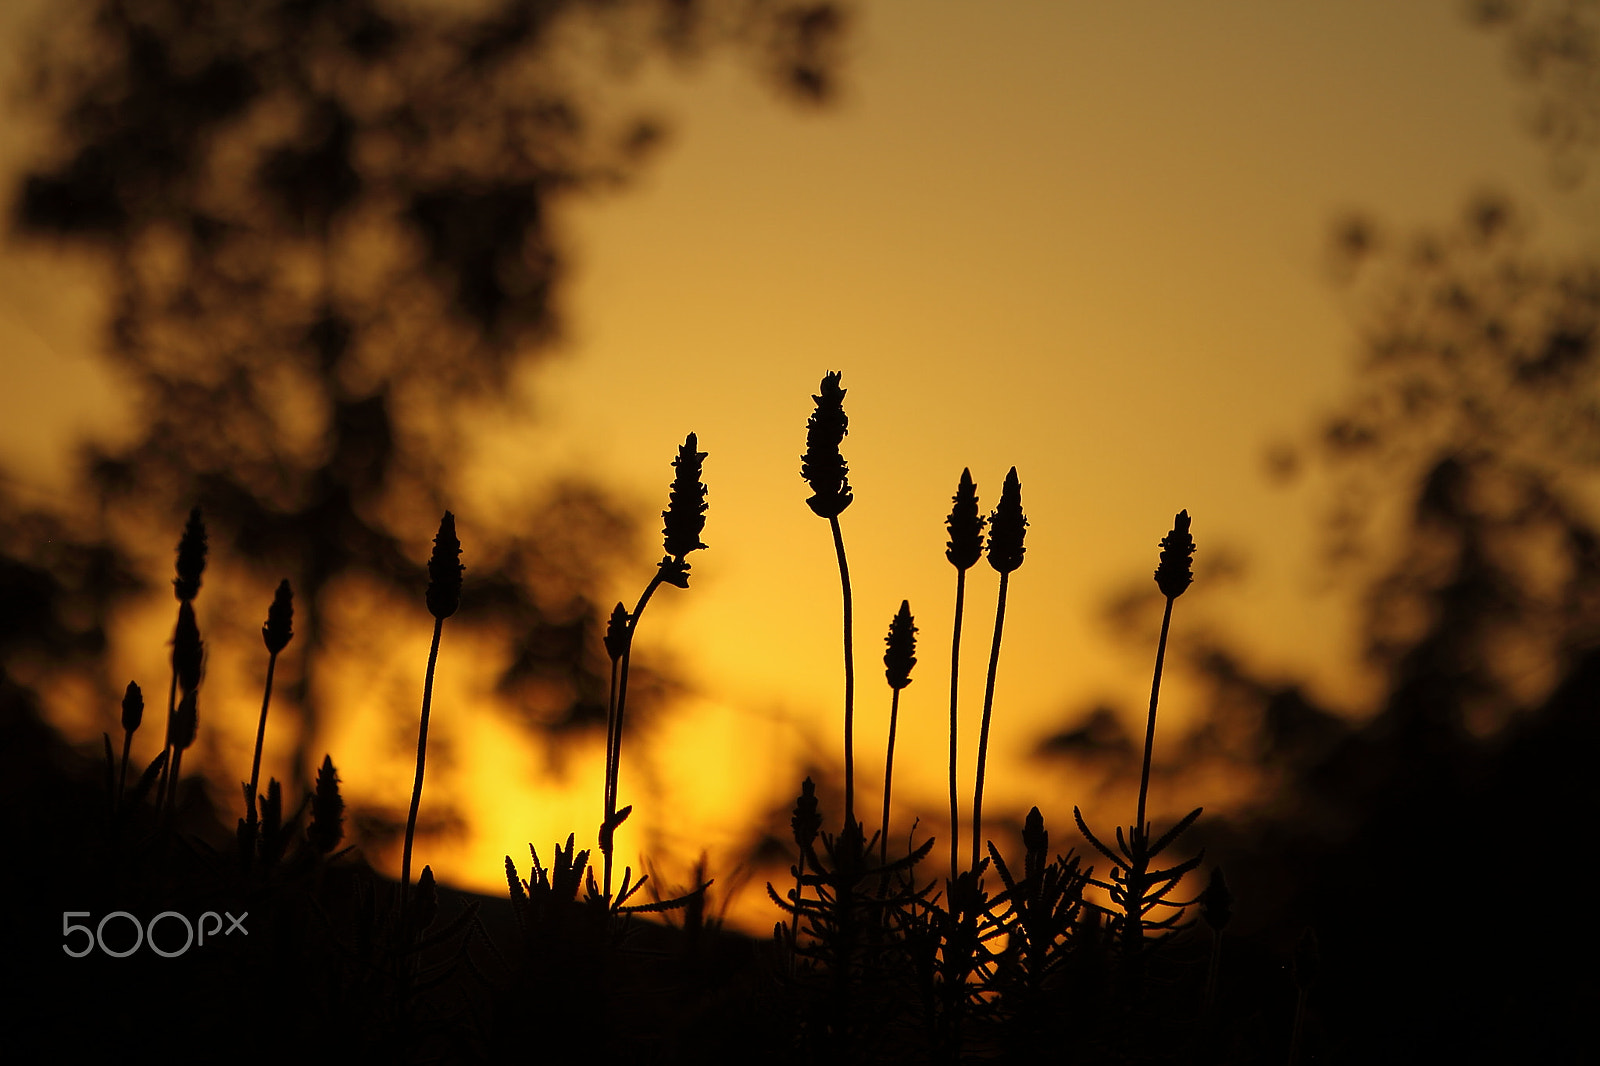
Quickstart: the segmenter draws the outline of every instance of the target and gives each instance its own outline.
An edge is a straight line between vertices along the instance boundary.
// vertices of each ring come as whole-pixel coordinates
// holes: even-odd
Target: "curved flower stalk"
[[[669,508],[662,512],[664,556],[630,615],[619,602],[610,619],[604,643],[612,661],[612,694],[608,702],[608,727],[603,819],[598,839],[604,860],[603,887],[605,899],[612,900],[614,833],[631,811],[631,806],[617,810],[621,750],[632,642],[643,612],[657,588],[663,583],[687,590],[690,572],[687,554],[708,547],[699,539],[705,525],[707,487],[700,481],[707,453],[698,451],[697,435],[689,432],[672,463],[675,473],[669,491]]]
[[[801,476],[814,491],[806,502],[814,513],[829,520],[841,577],[843,604],[843,633],[845,680],[844,760],[845,764],[845,808],[846,828],[854,819],[854,757],[853,734],[854,677],[853,658],[853,605],[847,561],[838,517],[854,501],[848,480],[847,464],[839,450],[843,439],[848,434],[848,418],[842,407],[846,390],[841,387],[841,372],[827,372],[821,382],[818,394],[812,397],[816,407],[807,422],[806,450],[802,456]]]

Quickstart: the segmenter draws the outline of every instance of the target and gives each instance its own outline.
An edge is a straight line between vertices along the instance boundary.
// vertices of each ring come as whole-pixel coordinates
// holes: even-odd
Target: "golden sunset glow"
[[[615,491],[641,523],[638,557],[604,596],[631,605],[654,571],[674,452],[692,430],[706,453],[709,517],[688,590],[661,588],[642,623],[634,662],[678,672],[669,712],[624,740],[620,802],[637,808],[618,836],[621,858],[638,869],[641,853],[681,886],[702,848],[720,885],[754,831],[750,816],[791,806],[805,767],[841,761],[840,586],[827,522],[809,512],[799,466],[811,400],[825,371],[842,371],[851,430],[843,445],[856,502],[840,518],[854,582],[858,789],[879,790],[890,694],[883,677],[884,632],[903,598],[919,627],[918,664],[901,699],[893,832],[943,835],[953,579],[943,528],[962,468],[970,468],[986,515],[1015,465],[1028,521],[1025,564],[1012,576],[990,751],[985,827],[1011,835],[1032,802],[1065,834],[1072,804],[1106,826],[1131,817],[1134,784],[1075,776],[1032,750],[1104,703],[1141,731],[1161,606],[1141,622],[1148,639],[1120,641],[1101,618],[1112,596],[1149,587],[1160,541],[1180,507],[1193,515],[1197,582],[1173,612],[1173,656],[1209,630],[1240,637],[1264,670],[1305,675],[1328,703],[1359,715],[1375,690],[1357,660],[1351,597],[1317,590],[1318,472],[1277,487],[1263,473],[1269,444],[1304,439],[1348,386],[1357,339],[1325,266],[1329,224],[1354,208],[1408,223],[1446,223],[1478,189],[1503,189],[1533,210],[1539,231],[1559,246],[1595,236],[1595,218],[1548,182],[1546,155],[1520,130],[1519,96],[1497,41],[1465,24],[1453,0],[1148,5],[866,0],[852,29],[841,99],[813,112],[783,105],[734,60],[645,68],[629,96],[667,118],[670,135],[634,185],[565,205],[557,224],[573,266],[561,305],[565,336],[500,408],[474,418],[453,501],[470,576],[475,514],[510,507],[529,488],[588,477]],[[516,725],[493,688],[497,647],[471,628],[469,601],[443,632],[425,810],[454,808],[466,822],[458,838],[418,843],[418,859],[458,886],[504,895],[503,861],[567,838],[591,847],[601,817],[602,737],[593,734],[553,753]],[[0,459],[23,498],[61,494],[81,435],[116,434],[130,413],[100,352],[104,307],[87,260],[15,241],[0,251]],[[331,715],[319,736],[354,799],[404,811],[430,625],[421,594],[401,604],[355,585],[341,592],[329,650],[369,664],[320,678]],[[219,804],[237,805],[241,759],[247,770],[264,662],[250,636],[271,597],[219,556],[197,609],[213,653],[199,735]],[[170,545],[147,544],[152,600],[120,621],[110,669],[164,693]],[[962,776],[969,790],[998,577],[982,562],[969,572],[962,666]],[[1259,795],[1263,782],[1174,767],[1151,791],[1155,817],[1232,807]],[[1166,677],[1156,752],[1193,722],[1205,693],[1177,663]],[[25,27],[46,5],[34,0],[0,10],[1,74],[16,76]],[[41,131],[9,117],[0,133],[0,165],[8,182],[27,166]],[[56,723],[75,740],[98,742],[102,713],[59,691]],[[755,880],[729,910],[742,926],[767,933],[778,916]],[[288,743],[268,732],[267,770],[284,777]],[[427,558],[430,515],[407,550]],[[292,643],[279,668],[292,681],[299,669]],[[397,873],[399,847],[371,856]]]

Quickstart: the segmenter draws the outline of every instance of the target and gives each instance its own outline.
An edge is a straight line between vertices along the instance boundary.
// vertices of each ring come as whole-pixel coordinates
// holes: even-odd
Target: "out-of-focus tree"
[[[261,613],[278,578],[293,579],[301,678],[287,695],[301,717],[293,770],[305,781],[321,714],[330,604],[353,578],[388,595],[420,596],[428,532],[446,505],[458,507],[468,552],[466,624],[497,631],[510,650],[500,686],[539,728],[562,730],[604,722],[608,662],[600,646],[599,581],[633,524],[595,485],[567,484],[509,514],[472,510],[456,498],[472,412],[503,402],[559,336],[564,257],[558,222],[564,203],[627,182],[662,139],[663,125],[627,104],[616,90],[652,56],[687,62],[724,47],[749,57],[764,83],[801,105],[821,105],[833,94],[846,15],[840,4],[802,0],[503,0],[459,5],[361,0],[88,0],[50,6],[31,70],[30,101],[51,120],[51,132],[10,203],[13,235],[89,250],[107,266],[112,311],[104,344],[137,414],[131,443],[87,445],[82,480],[100,525],[88,532],[37,516],[8,523],[7,564],[20,576],[52,574],[66,542],[83,566],[51,577],[50,618],[29,623],[30,639],[61,628],[56,652],[92,650],[136,581],[102,582],[95,574],[129,572],[130,552],[171,543],[190,504],[203,506],[216,557],[244,561],[261,584],[238,617]],[[108,693],[126,680],[101,678]]]
[[[1537,138],[1547,144],[1552,154],[1552,174],[1559,185],[1575,185],[1585,178],[1589,163],[1587,156],[1600,146],[1600,4],[1593,0],[1466,0],[1464,7],[1470,21],[1484,29],[1505,35],[1512,75],[1529,87],[1531,94],[1525,109],[1526,125]]]
[[[1600,264],[1581,256],[1562,261],[1529,248],[1526,229],[1503,199],[1482,196],[1453,230],[1400,240],[1361,220],[1348,220],[1338,229],[1334,257],[1349,294],[1361,344],[1356,388],[1322,427],[1317,445],[1335,486],[1327,527],[1335,574],[1364,581],[1366,651],[1427,729],[1492,731],[1510,711],[1536,703],[1600,636],[1600,535],[1595,508],[1600,476]]]

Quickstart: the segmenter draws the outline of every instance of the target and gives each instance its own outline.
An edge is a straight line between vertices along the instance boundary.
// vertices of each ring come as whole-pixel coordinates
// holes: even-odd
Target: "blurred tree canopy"
[[[1575,185],[1584,179],[1588,166],[1587,156],[1600,144],[1600,4],[1594,0],[1464,0],[1467,17],[1475,26],[1504,35],[1511,74],[1530,89],[1524,116],[1529,132],[1550,147],[1553,178],[1560,185]]]
[[[471,412],[502,401],[559,336],[564,255],[555,222],[564,202],[627,182],[663,137],[662,123],[619,102],[617,87],[652,57],[686,63],[719,48],[739,52],[777,95],[807,107],[825,103],[835,91],[846,14],[840,4],[802,0],[500,0],[457,4],[364,0],[87,0],[50,6],[27,89],[53,130],[10,202],[13,235],[86,249],[107,264],[112,296],[106,346],[137,410],[137,432],[127,446],[88,443],[82,483],[99,523],[87,533],[58,515],[6,513],[7,650],[82,668],[100,661],[112,611],[141,588],[133,563],[138,545],[171,544],[191,503],[203,506],[215,557],[244,561],[260,581],[260,600],[241,600],[233,630],[248,639],[278,577],[292,578],[302,676],[288,694],[302,716],[294,773],[308,772],[323,697],[315,683],[327,649],[329,601],[352,575],[403,597],[421,596],[426,541],[446,505],[460,509],[470,608],[462,620],[510,635],[501,688],[540,729],[566,730],[604,722],[607,675],[596,589],[605,569],[630,542],[632,524],[595,484],[568,484],[510,514],[471,509],[452,480]],[[107,694],[126,680],[99,678]]]

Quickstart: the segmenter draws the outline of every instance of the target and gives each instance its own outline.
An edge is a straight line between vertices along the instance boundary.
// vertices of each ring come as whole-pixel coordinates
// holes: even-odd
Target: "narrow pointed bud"
[[[144,701],[141,690],[135,682],[130,681],[126,689],[121,706],[121,723],[125,733],[133,733],[141,726],[144,707]]]
[[[1007,574],[1019,568],[1023,561],[1025,529],[1028,523],[1023,512],[1020,497],[1020,484],[1015,467],[1011,467],[1006,477],[998,507],[990,517],[989,529],[988,562],[998,573]]]
[[[1027,815],[1022,834],[1026,855],[1026,874],[1030,882],[1044,870],[1048,856],[1048,834],[1039,808],[1035,805]]]
[[[269,782],[266,795],[261,803],[261,838],[268,851],[272,848],[281,829],[282,817],[282,799],[281,784],[273,777]]]
[[[911,682],[910,673],[916,662],[915,649],[917,629],[914,624],[908,601],[903,600],[898,612],[892,621],[885,641],[887,648],[884,658],[887,681],[891,688],[897,691],[907,687]]]
[[[180,602],[188,603],[196,597],[200,588],[207,555],[207,535],[199,507],[194,507],[191,511],[177,549],[176,576],[173,583],[176,597]]]
[[[816,406],[807,423],[807,445],[802,460],[801,474],[813,490],[813,495],[806,501],[815,514],[826,519],[836,517],[854,501],[848,481],[847,464],[838,450],[848,431],[848,419],[841,405],[846,392],[840,385],[842,375],[838,372],[830,372],[822,379],[819,394],[812,397]]]
[[[338,775],[329,755],[325,755],[324,762],[318,772],[312,804],[312,818],[307,830],[307,840],[315,850],[323,854],[328,854],[335,850],[343,836],[343,825],[344,802],[340,793]]]
[[[626,650],[628,642],[628,631],[630,616],[622,602],[618,602],[609,619],[604,640],[604,644],[609,656],[613,663],[620,659]]]
[[[267,619],[263,626],[262,633],[265,644],[270,653],[275,655],[282,651],[293,637],[292,626],[293,614],[292,591],[289,581],[285,579],[280,582],[269,610]]]
[[[1200,896],[1201,913],[1205,922],[1213,931],[1220,933],[1231,920],[1233,897],[1228,887],[1220,866],[1213,868],[1208,886]]]
[[[193,743],[197,734],[198,715],[197,702],[197,688],[186,691],[174,712],[170,731],[171,735],[170,741],[173,748],[179,751],[187,750]]]
[[[449,618],[459,608],[464,567],[460,562],[461,546],[456,534],[454,515],[448,509],[443,515],[428,565],[429,579],[426,600],[429,611],[436,619]]]
[[[697,436],[690,432],[672,464],[675,472],[669,495],[669,508],[661,514],[664,520],[664,549],[667,556],[680,562],[690,552],[708,547],[699,540],[706,521],[706,486],[700,482],[703,462],[708,454],[697,450]]]
[[[418,881],[415,902],[415,927],[418,932],[426,930],[432,923],[438,912],[439,902],[435,878],[429,865],[425,865]]]
[[[809,777],[804,780],[801,793],[797,800],[791,820],[791,826],[797,843],[803,849],[814,842],[821,827],[822,819],[818,809],[818,802],[813,781]]]
[[[1192,582],[1191,557],[1196,547],[1190,532],[1190,517],[1184,509],[1175,516],[1173,530],[1160,542],[1161,552],[1159,565],[1153,574],[1160,590],[1168,599],[1175,598],[1183,593]]]
[[[946,555],[951,564],[963,571],[974,565],[982,555],[984,542],[983,533],[986,520],[979,510],[976,486],[971,477],[969,469],[963,468],[957,492],[952,498],[953,508],[947,519],[948,541]]]
[[[195,690],[200,683],[203,663],[203,646],[191,601],[185,600],[180,603],[179,613],[174,635],[172,661],[180,688],[186,693]]]

